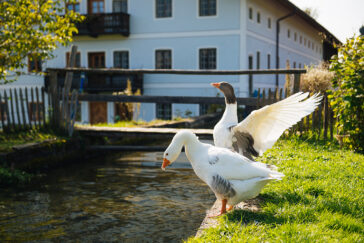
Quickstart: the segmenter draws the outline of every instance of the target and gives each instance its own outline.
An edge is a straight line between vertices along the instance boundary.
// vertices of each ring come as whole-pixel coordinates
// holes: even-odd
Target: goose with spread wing
[[[185,152],[188,159],[191,163],[193,169],[197,176],[208,185],[215,194],[218,200],[222,200],[222,205],[220,214],[224,214],[228,210],[232,209],[233,205],[245,200],[250,199],[258,195],[263,187],[269,182],[275,180],[279,180],[284,176],[282,173],[269,169],[267,165],[259,162],[251,161],[247,158],[226,148],[217,147],[209,144],[201,143],[198,139],[195,134],[187,130],[182,130],[177,133],[164,153],[162,167],[163,171],[169,165],[175,161],[181,152],[183,145],[185,148]]]
[[[228,148],[241,154],[252,160],[254,155],[256,157],[263,154],[266,150],[272,147],[285,130],[289,128],[314,111],[321,101],[322,97],[316,94],[306,99],[310,93],[305,93],[299,92],[271,105],[267,105],[260,109],[254,111],[242,121],[238,124],[237,109],[237,102],[233,87],[227,82],[211,83],[211,85],[222,91],[225,97],[226,108],[220,121],[215,126],[213,132],[214,144],[218,147]]]

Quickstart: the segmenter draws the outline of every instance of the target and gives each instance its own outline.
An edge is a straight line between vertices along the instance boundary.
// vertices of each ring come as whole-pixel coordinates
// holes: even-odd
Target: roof
[[[340,40],[331,33],[324,27],[320,24],[313,18],[308,14],[299,8],[288,0],[275,0],[278,2],[282,5],[286,7],[293,12],[298,16],[308,23],[316,29],[325,34],[326,40],[330,42],[334,42],[338,44],[342,44]]]

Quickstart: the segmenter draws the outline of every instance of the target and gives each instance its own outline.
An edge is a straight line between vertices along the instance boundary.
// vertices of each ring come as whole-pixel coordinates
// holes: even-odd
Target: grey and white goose
[[[225,97],[226,108],[220,121],[215,126],[213,132],[214,144],[218,147],[222,147],[231,149],[252,160],[254,155],[256,157],[263,154],[268,149],[272,147],[285,130],[289,128],[314,111],[321,101],[322,97],[316,94],[307,99],[309,93],[305,93],[299,92],[271,105],[267,105],[260,109],[254,111],[242,121],[238,124],[237,109],[237,102],[233,87],[227,82],[211,83],[211,85],[222,91]]]

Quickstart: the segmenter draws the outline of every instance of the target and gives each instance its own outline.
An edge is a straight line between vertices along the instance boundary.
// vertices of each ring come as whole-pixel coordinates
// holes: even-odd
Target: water
[[[119,155],[106,158],[99,158],[92,161],[86,161],[54,170],[42,180],[41,185],[33,185],[20,190],[7,189],[0,191],[0,239],[21,242],[172,242],[179,242],[188,237],[194,235],[205,215],[206,211],[214,202],[214,196],[205,184],[196,177],[185,157],[180,156],[178,162],[164,172],[160,169],[162,153],[133,153],[126,156]]]

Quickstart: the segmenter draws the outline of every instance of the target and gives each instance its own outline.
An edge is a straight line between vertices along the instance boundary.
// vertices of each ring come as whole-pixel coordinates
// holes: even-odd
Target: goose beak
[[[171,163],[168,159],[164,158],[163,161],[162,168],[161,166],[162,170],[166,170],[164,169]]]
[[[220,87],[220,83],[211,83],[212,86],[216,88],[219,88]]]

